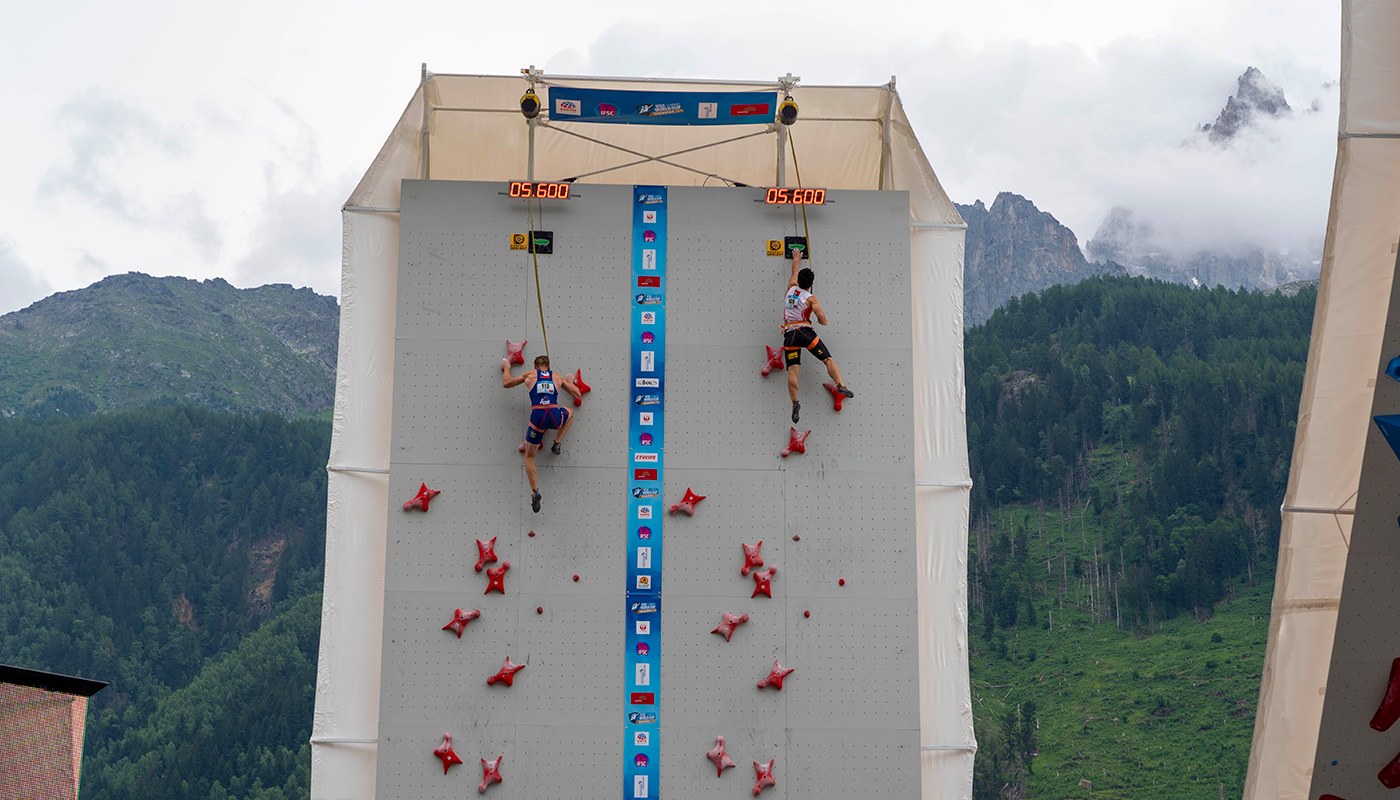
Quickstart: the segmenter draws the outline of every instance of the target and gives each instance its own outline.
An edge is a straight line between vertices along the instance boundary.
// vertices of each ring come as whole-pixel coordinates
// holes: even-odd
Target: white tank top
[[[811,293],[796,286],[791,286],[785,294],[784,302],[783,319],[784,327],[793,327],[810,326],[809,321],[811,310],[808,305],[808,299],[812,297]]]

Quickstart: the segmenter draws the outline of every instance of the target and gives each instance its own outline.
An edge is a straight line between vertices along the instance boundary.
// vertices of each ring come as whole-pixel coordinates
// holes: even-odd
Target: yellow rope
[[[800,168],[795,148],[791,127],[788,127],[787,137],[792,155],[794,168],[800,192],[802,189],[802,183],[800,175]],[[807,244],[807,258],[810,265],[813,261],[811,239],[808,229],[807,220],[807,216],[805,210],[805,203],[798,203],[801,207],[802,213],[804,234]]]
[[[537,303],[539,311],[542,335],[546,352],[546,359],[550,358],[542,304],[542,295],[538,270],[538,255],[535,240],[535,231],[533,219],[533,197],[526,200],[529,217],[529,228],[527,234],[527,246],[533,260],[534,272],[537,294]]]

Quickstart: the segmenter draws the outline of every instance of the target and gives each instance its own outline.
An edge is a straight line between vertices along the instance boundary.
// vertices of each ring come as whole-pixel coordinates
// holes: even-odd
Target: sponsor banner
[[[714,125],[765,124],[773,122],[778,102],[777,92],[771,91],[728,92],[692,91],[617,90],[575,87],[549,87],[548,95],[552,119],[560,121],[580,121],[611,124],[686,125]]]
[[[659,651],[660,633],[660,597],[650,596],[644,599],[633,597],[626,603],[626,658],[624,696],[624,797],[633,797],[637,786],[650,787],[646,798],[656,798],[659,781],[660,728],[658,699],[660,695]]]

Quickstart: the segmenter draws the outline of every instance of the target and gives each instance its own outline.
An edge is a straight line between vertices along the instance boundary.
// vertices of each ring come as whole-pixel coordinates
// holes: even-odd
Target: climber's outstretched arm
[[[792,267],[788,287],[789,289],[798,285],[798,274],[801,268],[801,252],[797,249],[793,248]]]
[[[502,359],[502,366],[503,373],[502,378],[502,387],[507,389],[522,385],[526,382],[526,375],[516,376],[511,376],[511,368],[508,359]]]

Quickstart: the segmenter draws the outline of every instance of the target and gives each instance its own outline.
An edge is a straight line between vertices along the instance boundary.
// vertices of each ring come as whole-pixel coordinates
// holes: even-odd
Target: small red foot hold
[[[507,360],[510,365],[523,365],[525,361],[523,354],[523,350],[528,341],[522,341],[517,343],[507,340]]]
[[[811,432],[811,430],[802,433],[798,433],[795,428],[790,428],[790,440],[788,444],[779,454],[785,458],[794,452],[805,454],[805,442]]]
[[[771,598],[771,580],[776,574],[776,567],[770,567],[762,571],[756,571],[751,573],[756,585],[751,597],[755,597],[761,593]]]
[[[499,771],[500,764],[503,759],[503,755],[491,761],[480,759],[482,767],[483,777],[482,781],[478,787],[478,793],[485,793],[489,785],[502,783],[503,781]]]
[[[682,500],[677,504],[670,507],[669,513],[674,514],[680,511],[692,516],[694,515],[696,506],[701,500],[705,499],[706,496],[696,494],[688,487]]]
[[[504,587],[503,583],[505,574],[511,566],[509,561],[502,561],[500,566],[492,568],[488,568],[486,571],[488,578],[488,586],[482,594],[486,594],[494,590],[504,594]]]
[[[761,375],[765,377],[769,375],[774,369],[779,369],[782,367],[783,355],[783,349],[765,345],[766,355],[766,359],[765,364],[761,370]]]
[[[526,452],[527,446],[527,442],[523,442],[517,448],[518,452],[522,453],[522,454]]]
[[[513,682],[515,673],[525,668],[525,665],[519,665],[513,664],[509,657],[507,657],[502,668],[495,675],[488,677],[487,681],[488,685],[493,685],[498,682],[502,682],[508,686],[513,686]]]
[[[1384,786],[1389,789],[1400,788],[1400,754],[1398,754],[1378,772],[1377,777]]]
[[[747,576],[752,569],[764,566],[764,562],[760,555],[760,551],[762,544],[761,540],[756,544],[752,546],[747,544],[741,543],[745,556],[745,563],[741,570],[741,576]]]
[[[737,766],[727,754],[725,748],[725,739],[722,735],[716,737],[716,743],[715,747],[706,753],[706,757],[716,764],[717,770],[717,776],[722,776],[723,769]]]
[[[494,546],[498,537],[494,537],[487,543],[483,543],[480,539],[476,540],[479,556],[474,568],[476,572],[481,572],[483,568],[484,564],[497,562],[497,558],[494,552]]]
[[[430,500],[440,494],[440,490],[429,490],[424,482],[414,498],[404,503],[402,508],[405,512],[416,509],[426,512],[429,510],[429,504]]]
[[[834,411],[839,412],[842,410],[843,401],[845,397],[839,390],[835,383],[826,382],[822,384],[833,397],[834,401]]]
[[[722,619],[722,623],[711,632],[714,634],[720,634],[725,636],[727,642],[731,640],[733,634],[738,625],[745,623],[749,620],[749,614],[735,615],[724,611]]]
[[[441,744],[433,750],[433,754],[442,760],[444,775],[452,765],[465,763],[457,756],[452,747],[452,736],[450,732],[445,732]]]
[[[775,786],[776,782],[772,774],[775,759],[771,759],[765,766],[757,762],[752,762],[756,773],[756,782],[752,791],[754,796],[760,795],[764,788],[771,786]]]
[[[794,668],[783,668],[776,659],[774,665],[768,676],[758,682],[757,686],[761,689],[771,687],[777,690],[782,690],[785,677],[796,669]]]
[[[581,373],[581,369],[578,369],[574,377],[573,382],[578,389],[581,395],[585,395],[591,391],[591,387],[582,380]],[[576,397],[573,401],[575,407],[581,406],[582,402],[582,397]]]
[[[450,630],[456,633],[457,637],[460,639],[464,630],[468,623],[481,617],[481,612],[478,608],[468,613],[459,608],[455,610],[453,619],[441,629],[443,630]]]
[[[1370,727],[1381,732],[1388,730],[1400,717],[1400,658],[1395,658],[1390,669],[1387,689],[1381,704],[1370,721]]]

